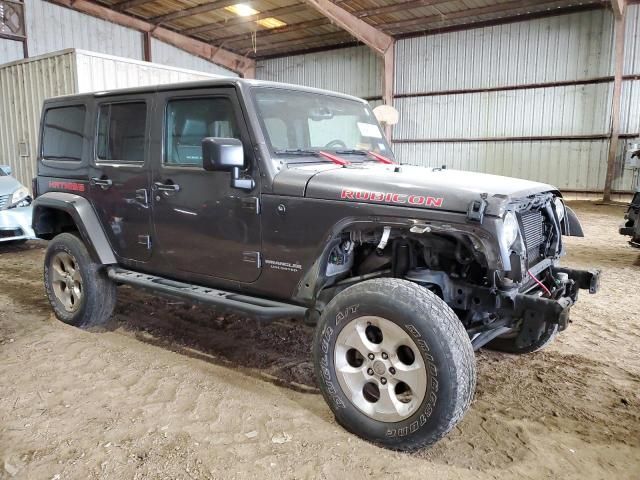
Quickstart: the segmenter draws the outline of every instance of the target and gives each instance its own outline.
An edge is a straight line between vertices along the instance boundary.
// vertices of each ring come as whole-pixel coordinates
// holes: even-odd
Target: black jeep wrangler
[[[576,301],[579,289],[597,290],[598,273],[561,268],[564,235],[582,235],[581,224],[554,187],[529,181],[447,169],[401,165],[396,159],[366,101],[332,92],[257,81],[222,79],[206,82],[68,96],[47,100],[43,109],[33,225],[38,237],[49,240],[44,269],[46,292],[58,319],[82,327],[104,324],[113,312],[117,285],[124,284],[269,320],[286,316],[317,324],[313,352],[318,385],[339,423],[361,437],[390,448],[408,450],[435,443],[454,427],[471,404],[476,382],[474,350],[484,346],[518,354],[540,350],[568,325],[570,308]]]

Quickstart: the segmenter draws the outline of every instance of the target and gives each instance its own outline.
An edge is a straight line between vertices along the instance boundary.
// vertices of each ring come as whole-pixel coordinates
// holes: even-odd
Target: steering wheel
[[[346,143],[343,141],[339,139],[335,139],[326,144],[324,148],[342,148],[346,149],[347,147]]]

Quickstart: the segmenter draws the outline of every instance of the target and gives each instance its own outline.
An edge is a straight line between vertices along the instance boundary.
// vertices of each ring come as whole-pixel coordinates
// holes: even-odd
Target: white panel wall
[[[0,65],[2,64],[21,59],[23,58],[23,46],[22,42],[4,39],[0,39]]]
[[[152,38],[151,42],[152,58],[153,62],[180,68],[202,71],[213,74],[238,77],[238,75],[231,71],[199,57],[187,53],[173,46]]]

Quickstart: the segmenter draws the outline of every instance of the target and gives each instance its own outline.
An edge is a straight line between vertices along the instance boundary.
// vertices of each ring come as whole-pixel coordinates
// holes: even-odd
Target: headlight
[[[562,221],[565,215],[565,207],[563,202],[561,198],[560,197],[556,197],[554,201],[555,208],[559,221]]]
[[[24,187],[20,187],[20,188],[13,192],[10,203],[12,205],[14,205],[25,199],[25,198],[29,196],[29,191]]]
[[[503,229],[502,234],[504,245],[508,248],[512,246],[516,239],[518,235],[519,229],[519,225],[516,216],[513,212],[507,212],[504,218],[503,223]]]

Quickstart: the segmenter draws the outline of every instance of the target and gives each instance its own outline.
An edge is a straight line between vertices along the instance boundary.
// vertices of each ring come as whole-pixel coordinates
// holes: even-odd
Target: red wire
[[[552,295],[549,289],[541,282],[534,276],[530,270],[527,270],[532,279],[547,293],[550,298]]]

